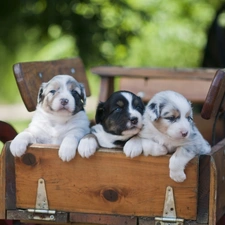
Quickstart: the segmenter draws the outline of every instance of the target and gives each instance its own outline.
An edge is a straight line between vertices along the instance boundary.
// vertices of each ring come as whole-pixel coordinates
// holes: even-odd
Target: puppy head
[[[98,106],[96,112],[96,118],[95,116],[96,123],[101,124],[106,132],[111,134],[118,135],[132,136],[138,133],[142,127],[142,116],[144,112],[144,105],[141,98],[130,92],[126,91],[119,91],[113,93],[107,100],[106,102],[101,102]]]
[[[58,75],[54,77],[47,83],[42,83],[42,84],[39,90],[37,102],[38,102],[38,107],[41,107],[45,112],[56,115],[66,115],[70,116],[75,114],[82,110],[86,100],[86,95],[85,90],[83,85],[75,80],[72,76],[66,75]]]
[[[184,139],[189,137],[193,128],[193,118],[192,120],[193,114],[191,104],[185,97],[180,94],[176,92],[170,91],[163,91],[156,94],[149,102],[146,107],[146,114],[147,116],[155,127],[157,129],[162,133],[172,138],[177,139]]]

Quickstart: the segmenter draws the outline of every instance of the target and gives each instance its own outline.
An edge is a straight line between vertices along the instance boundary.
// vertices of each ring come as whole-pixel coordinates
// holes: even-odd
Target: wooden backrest
[[[36,107],[37,101],[37,97],[38,93],[41,83],[49,81],[53,77],[60,74],[65,74],[73,76],[76,80],[84,84],[86,91],[87,96],[90,96],[90,91],[86,75],[84,66],[82,60],[79,58],[72,58],[68,59],[65,59],[49,61],[29,62],[18,63],[13,66],[13,70],[15,77],[21,96],[26,107],[28,111],[34,111]]]
[[[115,90],[114,83],[114,78],[119,77],[119,90],[127,90],[131,91],[136,94],[141,92],[143,95],[143,101],[148,102],[154,94],[160,91],[167,90],[173,90],[183,94],[186,98],[195,103],[203,103],[207,94],[209,88],[212,80],[216,72],[216,69],[182,69],[160,68],[138,68],[116,67],[111,67],[101,66],[99,67],[95,67],[91,69],[92,73],[97,74],[101,76],[101,87],[100,100],[105,101],[108,96]]]
[[[217,123],[217,127],[213,129],[214,121],[215,111],[221,110],[221,106],[219,106],[225,91],[225,77],[223,82],[221,81],[222,77],[216,79],[217,85],[216,89],[220,88],[219,95],[212,87],[216,86],[212,82],[216,73],[218,73],[216,69],[206,69],[200,68],[196,69],[156,68],[132,68],[126,67],[104,66],[91,68],[91,72],[100,76],[101,78],[101,85],[99,101],[104,101],[116,90],[128,90],[136,94],[141,93],[143,94],[143,100],[146,104],[156,92],[167,90],[173,90],[182,94],[193,103],[194,109],[194,120],[198,128],[206,140],[210,141],[210,144],[214,144],[224,138],[223,125],[223,121],[221,120]],[[208,99],[207,108],[207,113],[214,112],[207,118],[205,117],[201,118],[201,108],[207,98]],[[213,93],[209,94],[210,86]],[[213,118],[207,121],[205,119]]]
[[[218,113],[224,113],[225,111],[225,69],[221,69],[217,71],[213,79],[207,94],[201,113],[202,117],[206,119],[209,119],[218,115]]]

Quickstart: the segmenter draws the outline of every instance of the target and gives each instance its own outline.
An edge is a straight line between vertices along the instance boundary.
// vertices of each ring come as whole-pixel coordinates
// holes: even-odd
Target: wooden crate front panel
[[[36,159],[35,163],[32,162],[32,156],[28,164],[33,164],[31,166],[24,164],[22,158],[15,158],[16,176],[16,204],[17,208],[34,208],[35,206],[38,179],[42,177],[45,181],[49,208],[61,211],[127,215],[148,216],[161,216],[163,212],[165,193],[167,186],[173,186],[174,192],[177,216],[182,218],[196,220],[197,202],[198,159],[198,157],[193,159],[186,168],[187,179],[182,183],[177,183],[170,179],[168,166],[169,160],[169,156],[157,157],[150,157],[140,156],[132,159],[125,156],[122,152],[116,151],[99,151],[93,156],[88,159],[81,158],[77,153],[75,158],[69,162],[63,162],[58,156],[58,148],[53,146],[33,145],[28,148],[27,153],[31,153]]]

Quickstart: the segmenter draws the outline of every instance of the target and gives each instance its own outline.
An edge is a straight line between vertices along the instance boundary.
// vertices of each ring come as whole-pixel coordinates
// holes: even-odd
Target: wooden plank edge
[[[131,216],[113,215],[98,214],[82,213],[70,213],[70,217],[69,221],[71,222],[86,223],[102,224],[113,225],[125,225],[129,224],[130,225],[136,225],[137,223],[137,217]]]
[[[6,215],[5,214],[5,144],[4,146],[1,153],[0,158],[0,219],[5,219]]]

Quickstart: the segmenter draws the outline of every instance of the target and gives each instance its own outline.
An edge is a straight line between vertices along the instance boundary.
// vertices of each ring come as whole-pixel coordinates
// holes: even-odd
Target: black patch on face
[[[38,104],[42,102],[43,102],[43,101],[45,97],[44,93],[43,95],[44,89],[44,84],[42,84],[39,90],[38,95]]]
[[[141,115],[143,115],[145,110],[145,108],[144,104],[141,99],[141,98],[133,94],[133,98],[132,105],[133,109],[137,110]]]
[[[165,102],[159,103],[158,104],[154,102],[152,103],[148,106],[151,111],[156,115],[156,119],[160,119],[159,118],[161,115],[162,110],[166,104]]]
[[[82,98],[77,91],[73,90],[72,89],[71,93],[74,98],[75,104],[75,110],[73,111],[73,115],[74,115],[79,112],[82,111],[84,111],[84,102]]]
[[[127,130],[127,123],[129,119],[130,121],[130,115],[128,111],[128,107],[129,103],[127,99],[121,94],[121,91],[118,91],[119,92],[115,92],[106,100],[108,101],[99,103],[98,107],[97,107],[95,119],[97,124],[101,124],[106,132],[109,133],[116,135],[121,135],[121,133],[125,130]],[[123,92],[129,93],[131,94],[133,99],[132,101],[132,105],[134,109],[138,111],[142,116],[144,112],[144,105],[141,99],[137,96],[130,92],[126,91],[122,91]]]
[[[156,116],[157,119],[159,116],[158,107],[157,109],[157,104],[156,103],[152,103],[148,106],[149,108]]]

